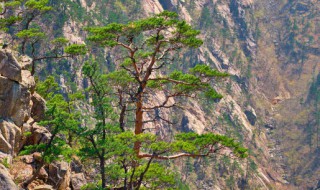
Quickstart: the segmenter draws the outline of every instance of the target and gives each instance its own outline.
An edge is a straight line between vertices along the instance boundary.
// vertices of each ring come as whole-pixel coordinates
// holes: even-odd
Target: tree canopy
[[[105,171],[105,161],[111,159],[118,169],[123,172],[122,177],[118,177],[112,188],[119,187],[119,182],[124,189],[142,189],[142,184],[154,164],[162,160],[169,160],[184,157],[205,157],[229,149],[233,150],[233,155],[242,158],[247,157],[247,149],[243,147],[232,139],[225,136],[211,133],[207,134],[183,133],[177,134],[170,143],[154,134],[146,132],[145,123],[160,121],[170,123],[170,118],[164,118],[159,110],[171,108],[183,103],[189,98],[198,99],[201,95],[210,99],[219,99],[223,97],[211,86],[220,79],[230,75],[215,70],[204,64],[198,64],[187,72],[177,70],[169,72],[168,66],[174,63],[174,56],[181,50],[188,48],[197,48],[202,44],[202,40],[197,36],[201,33],[194,29],[184,21],[179,20],[176,13],[165,11],[151,17],[130,22],[126,24],[112,23],[103,27],[93,27],[87,28],[89,35],[88,40],[93,43],[117,52],[115,56],[116,69],[108,73],[101,72],[100,67],[95,61],[87,62],[83,68],[83,72],[91,84],[90,91],[92,98],[92,103],[95,108],[95,117],[98,121],[94,130],[87,129],[88,142],[92,153],[100,157],[100,166],[103,188],[107,186],[107,179]],[[165,98],[155,106],[153,99],[156,94],[162,94]],[[133,126],[129,120],[129,115],[133,115]],[[151,185],[147,183],[144,187]]]

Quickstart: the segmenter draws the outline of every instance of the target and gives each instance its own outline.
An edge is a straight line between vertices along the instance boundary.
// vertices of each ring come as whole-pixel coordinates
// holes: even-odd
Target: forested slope
[[[230,77],[213,84],[215,89],[224,96],[220,101],[209,101],[200,98],[186,101],[184,109],[176,108],[164,109],[160,111],[160,116],[173,122],[161,121],[157,123],[147,123],[145,129],[163,139],[169,140],[179,132],[196,132],[200,134],[212,132],[232,137],[249,149],[248,158],[236,159],[225,156],[216,156],[196,159],[186,158],[175,161],[166,161],[165,166],[179,173],[179,188],[204,189],[310,189],[316,188],[319,177],[319,161],[318,161],[320,133],[319,126],[319,26],[319,3],[315,1],[261,1],[247,0],[243,1],[231,0],[140,0],[58,0],[47,3],[52,9],[35,20],[41,29],[52,39],[63,36],[69,40],[68,45],[77,44],[88,44],[89,53],[80,56],[68,54],[67,59],[45,59],[37,61],[35,77],[44,82],[48,75],[53,75],[56,82],[62,87],[58,92],[63,94],[70,101],[66,93],[79,93],[93,83],[81,70],[85,62],[93,58],[99,63],[101,71],[108,73],[115,70],[122,50],[109,48],[101,48],[87,40],[89,34],[86,27],[101,26],[115,22],[123,24],[157,14],[165,10],[177,12],[180,19],[184,19],[188,24],[201,31],[199,36],[204,42],[199,48],[184,49],[175,53],[173,63],[159,74],[165,75],[175,70],[186,72],[200,63],[222,72],[230,73]],[[83,101],[77,101],[75,108],[80,110],[81,115],[89,116],[95,110],[89,106],[89,94],[87,90]],[[88,181],[95,182],[95,176],[99,171],[89,169],[96,164],[87,160],[83,160],[85,176]],[[9,48],[21,52],[21,41],[12,40],[8,35],[3,35],[2,43],[8,43]],[[47,55],[46,47],[51,47],[50,40],[45,40],[36,45],[38,54]],[[164,94],[154,93],[150,105],[156,105],[166,98]],[[130,114],[126,125],[131,126],[129,120],[135,119]],[[26,54],[32,57],[32,52],[27,50]],[[74,159],[71,165],[77,162]]]

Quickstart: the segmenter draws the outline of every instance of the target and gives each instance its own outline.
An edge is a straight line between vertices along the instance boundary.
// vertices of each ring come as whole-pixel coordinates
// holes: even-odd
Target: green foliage
[[[9,162],[8,157],[6,157],[1,160],[1,164],[7,168],[10,168],[10,166]]]
[[[23,30],[17,33],[16,36],[19,38],[21,38],[25,40],[29,40],[32,44],[33,43],[45,38],[45,34],[38,29],[36,28],[33,28],[29,29]]]
[[[94,113],[91,117],[95,119],[94,123],[83,128],[81,133],[82,139],[80,155],[83,159],[90,158],[97,158],[100,164],[101,186],[109,188],[127,188],[132,189],[147,188],[156,189],[177,188],[173,173],[165,167],[161,161],[186,157],[201,158],[215,153],[223,148],[231,149],[234,155],[241,158],[247,157],[247,149],[233,139],[222,135],[212,134],[179,133],[171,142],[163,141],[155,135],[143,131],[143,123],[147,122],[143,112],[156,113],[158,109],[170,107],[167,103],[169,98],[176,97],[175,101],[179,102],[179,97],[196,97],[200,92],[205,97],[211,99],[223,98],[210,84],[229,75],[210,68],[209,66],[198,64],[187,73],[175,70],[169,73],[163,71],[172,61],[172,55],[179,50],[185,48],[198,48],[203,42],[197,37],[201,32],[194,29],[184,21],[179,21],[177,13],[165,11],[154,16],[126,23],[112,23],[102,27],[90,27],[86,29],[89,33],[88,40],[103,47],[117,48],[118,56],[115,71],[105,74],[101,71],[101,67],[94,61],[86,62],[81,70],[91,85],[87,90],[91,100],[91,104],[94,108]],[[165,94],[165,101],[156,106],[148,104],[152,101],[153,95],[158,92]],[[132,132],[129,117],[133,110],[134,128],[134,133]],[[162,117],[155,114],[156,119]]]
[[[38,16],[52,10],[52,6],[48,6],[49,0],[28,0],[24,1],[18,0],[4,0],[1,2],[4,2],[3,6],[0,11],[2,12],[3,17],[5,17],[0,20],[0,30],[8,31],[9,29],[13,27],[13,25],[18,23],[26,26],[22,28],[25,30],[29,29],[29,26],[34,19]],[[19,12],[15,9],[20,8]]]
[[[195,68],[190,69],[190,72],[193,74],[195,74],[206,77],[226,77],[231,76],[228,73],[220,72],[216,70],[211,69],[209,66],[205,65],[204,65],[199,64],[194,67]]]
[[[53,76],[48,76],[43,82],[39,80],[36,86],[36,92],[40,95],[45,99],[50,99],[52,98],[54,94],[58,92],[60,88],[59,89],[59,84],[55,82],[55,80]]]
[[[145,32],[155,30],[158,28],[162,28],[167,29],[171,28],[176,29],[170,33],[173,35],[169,39],[170,43],[182,44],[191,47],[198,47],[202,44],[202,40],[195,38],[200,32],[191,28],[185,21],[181,21],[177,20],[177,14],[172,12],[165,11],[161,13],[149,18],[143,19],[137,21],[129,22],[128,24],[124,24],[112,23],[104,27],[92,27],[87,29],[92,35],[88,37],[88,40],[93,41],[103,46],[113,47],[118,45],[118,36],[136,37]],[[156,39],[155,36],[150,36],[147,40],[148,45],[153,45],[158,40],[164,37],[164,36]]]
[[[55,38],[55,39],[51,41],[51,44],[55,45],[53,46],[61,47],[66,46],[69,41],[70,40],[65,39],[67,38],[61,37],[57,37],[59,38]]]
[[[63,159],[64,160],[70,161],[71,157],[74,153],[70,146],[72,142],[68,142],[62,137],[67,137],[70,135],[70,131],[77,131],[79,126],[80,116],[75,110],[75,101],[84,97],[80,93],[72,94],[67,95],[68,101],[60,94],[58,92],[59,89],[57,84],[52,76],[49,76],[46,80],[42,82],[38,82],[37,86],[36,91],[41,95],[47,100],[46,105],[45,119],[38,123],[46,128],[51,134],[50,139],[46,142],[38,144],[27,146],[19,153],[22,155],[29,154],[35,152],[41,152],[41,158],[43,163],[50,163],[54,161]]]
[[[26,0],[25,6],[29,9],[37,10],[41,12],[46,12],[52,10],[52,7],[51,6],[47,6],[47,5],[49,2],[49,0],[28,0],[27,2]]]
[[[81,45],[77,44],[73,44],[69,46],[68,45],[65,49],[65,51],[67,54],[76,55],[82,55],[86,54],[87,50],[86,51],[86,46],[82,44]]]

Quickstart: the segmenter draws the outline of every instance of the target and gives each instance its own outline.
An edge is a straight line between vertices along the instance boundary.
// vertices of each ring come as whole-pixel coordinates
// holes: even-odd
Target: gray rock
[[[83,165],[80,160],[77,156],[73,156],[71,163],[71,171],[77,173],[82,173],[83,171],[83,167],[84,169]]]
[[[36,84],[35,83],[34,77],[32,76],[30,71],[26,70],[22,70],[21,72],[22,78],[21,85],[28,88],[33,94],[35,87]]]
[[[17,60],[16,59],[12,54],[11,52],[3,50],[0,50],[0,75],[1,75],[9,79],[14,81],[19,82],[22,80],[21,73],[21,67]]]
[[[44,127],[40,126],[36,123],[33,123],[31,130],[31,134],[27,139],[26,145],[32,145],[42,143],[44,143],[48,142],[51,137],[51,133]]]
[[[18,151],[20,147],[19,145],[21,138],[21,129],[11,122],[6,121],[4,120],[0,120],[0,151],[1,151],[8,154],[15,155]]]
[[[32,59],[29,57],[25,55],[24,55],[19,58],[21,67],[23,70],[29,70],[32,66]]]
[[[0,118],[3,119],[12,120],[16,125],[20,127],[21,126],[29,119],[31,111],[30,105],[30,93],[27,87],[25,87],[14,81],[2,76],[0,76]]]
[[[32,96],[31,99],[33,103],[31,111],[31,116],[34,120],[34,121],[38,122],[40,121],[44,118],[45,114],[46,106],[46,102],[40,95],[35,92]]]
[[[56,189],[61,190],[65,190],[69,189],[71,176],[71,169],[70,165],[66,162],[62,161],[58,162],[52,163],[49,165],[49,170],[48,175],[49,175],[47,183],[51,185]]]
[[[1,164],[0,165],[0,189],[3,190],[18,190],[18,188],[15,184],[11,178],[9,173],[5,167]]]
[[[83,173],[73,173],[71,176],[71,185],[73,189],[74,190],[80,190],[82,186],[86,185],[87,183],[87,182]]]

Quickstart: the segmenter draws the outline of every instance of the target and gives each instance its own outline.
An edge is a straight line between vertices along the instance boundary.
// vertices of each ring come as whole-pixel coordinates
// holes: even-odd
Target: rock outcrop
[[[70,185],[71,171],[70,163],[69,165],[67,162],[61,161],[60,162],[56,162],[49,165],[49,173],[48,171],[49,176],[48,180],[48,184],[52,185],[55,189],[62,190],[68,190]]]
[[[21,66],[11,52],[6,50],[5,51],[1,50],[0,53],[0,74],[5,77],[11,80],[19,82],[22,80],[21,71],[22,70]]]
[[[17,82],[3,76],[0,76],[0,117],[1,119],[12,120],[18,127],[22,126],[24,122],[25,122],[29,119],[31,110],[30,107],[30,95],[31,95],[29,90],[27,87],[23,86]]]
[[[20,140],[21,138],[21,129],[14,124],[14,123],[3,120],[0,120],[0,151],[7,154],[14,155],[16,154],[19,149]]]
[[[42,120],[43,119],[45,115],[46,103],[44,99],[37,93],[36,92],[32,95],[31,99],[33,103],[31,111],[31,115],[34,120],[34,121],[38,122]]]
[[[86,181],[85,177],[83,173],[73,173],[71,176],[71,185],[73,189],[74,190],[80,190],[82,186],[85,186],[83,185],[87,184],[87,179]]]
[[[37,144],[44,143],[48,142],[51,136],[51,133],[45,128],[41,126],[36,123],[32,123],[34,124],[31,127],[31,134],[32,135],[28,136],[26,144],[27,145]]]
[[[46,107],[46,102],[40,95],[35,92],[35,81],[29,70],[32,60],[26,56],[22,56],[17,60],[13,52],[9,50],[0,50],[0,162],[11,165],[10,170],[11,176],[4,166],[0,164],[0,190],[13,190],[18,189],[13,180],[20,184],[34,173],[37,168],[37,164],[41,158],[41,154],[36,152],[31,155],[28,155],[12,160],[25,146],[49,142],[52,134],[44,127],[39,125],[38,122],[44,119]],[[52,163],[41,168],[38,178],[28,185],[28,189],[33,190],[66,190],[71,189],[79,189],[87,182],[82,171],[82,166],[80,160],[75,160],[72,165],[63,161]]]
[[[38,94],[34,92],[35,86],[35,80],[28,69],[30,68],[32,61],[29,57],[23,56],[17,59],[15,53],[10,50],[4,49],[6,50],[0,50],[0,160],[11,166],[10,169],[11,176],[6,168],[0,165],[0,190],[10,190],[18,189],[13,182],[13,178],[18,183],[20,183],[31,176],[35,170],[36,163],[36,159],[34,155],[22,157],[23,160],[15,159],[14,163],[12,164],[12,158],[15,157],[24,146],[48,142],[51,136],[50,132],[45,128],[36,123],[44,118],[45,108],[45,100]],[[32,183],[29,189],[53,189],[52,187],[44,183],[49,177],[45,168],[42,168],[38,179],[41,181]],[[63,183],[63,180],[70,181],[70,176],[69,178],[60,180],[60,185],[65,184],[65,186],[59,189],[67,189],[69,185],[69,182]],[[52,171],[51,176],[57,175],[64,176],[60,173],[54,175]],[[64,171],[62,168],[58,171]]]
[[[18,188],[15,184],[11,178],[9,173],[5,167],[1,164],[0,165],[0,189],[3,190],[18,190]]]

